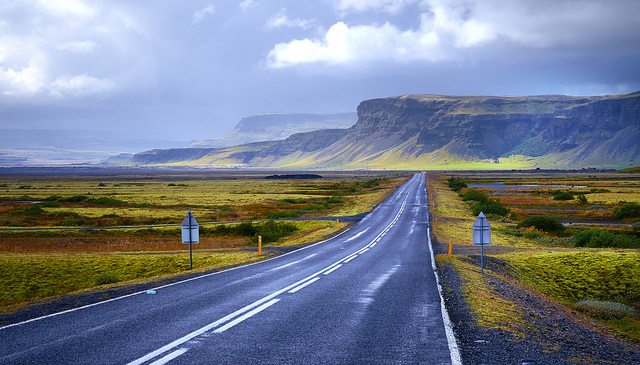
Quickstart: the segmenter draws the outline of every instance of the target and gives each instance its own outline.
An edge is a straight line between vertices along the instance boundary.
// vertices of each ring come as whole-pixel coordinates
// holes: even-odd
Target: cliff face
[[[631,94],[589,97],[547,96],[512,97],[411,95],[363,101],[358,107],[358,122],[349,129],[332,129],[294,134],[285,140],[190,153],[194,161],[222,161],[223,157],[237,163],[255,166],[306,168],[334,168],[338,166],[361,168],[368,165],[373,168],[424,168],[474,163],[487,164],[509,161],[511,167],[579,168],[584,167],[624,167],[640,165],[640,92]],[[158,160],[175,161],[178,155],[174,153],[174,159],[164,155]]]

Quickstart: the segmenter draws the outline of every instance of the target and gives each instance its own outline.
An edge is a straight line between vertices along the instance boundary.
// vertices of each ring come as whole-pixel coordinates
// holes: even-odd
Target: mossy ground
[[[572,247],[571,234],[580,228],[572,227],[561,233],[551,234],[530,229],[516,230],[515,225],[528,215],[541,214],[573,219],[579,222],[603,217],[586,214],[589,209],[576,201],[568,202],[553,201],[551,190],[538,189],[537,193],[518,190],[504,191],[491,195],[516,211],[517,218],[488,217],[492,227],[492,244],[484,254],[499,260],[512,268],[513,280],[570,309],[577,300],[588,298],[614,301],[640,308],[640,250],[590,249],[577,249]],[[476,314],[479,325],[491,327],[500,326],[517,334],[518,320],[508,322],[503,319],[513,310],[513,305],[495,293],[487,282],[487,277],[478,274],[479,268],[463,259],[468,255],[479,255],[479,249],[472,248],[471,227],[476,217],[471,214],[470,204],[462,201],[458,195],[447,187],[445,179],[452,175],[444,174],[430,174],[430,193],[435,201],[431,224],[438,217],[438,226],[433,232],[438,242],[446,245],[451,237],[456,245],[452,258],[438,258],[454,264],[467,284],[463,287],[472,311]],[[585,178],[584,174],[574,177],[562,176],[562,180],[548,176],[521,175],[515,174],[461,173],[456,175],[466,181],[511,181],[519,183],[565,185],[582,187],[566,189],[586,191],[589,204],[600,204],[608,218],[624,198],[631,202],[640,196],[640,186],[637,179],[612,179],[607,175],[598,174]],[[621,331],[640,344],[640,318],[601,321],[612,327],[611,331]],[[617,231],[633,233],[622,225]],[[591,193],[591,189],[605,189],[610,191]],[[491,194],[496,191],[483,190]],[[513,313],[517,320],[519,313]],[[500,275],[492,271],[490,275]]]

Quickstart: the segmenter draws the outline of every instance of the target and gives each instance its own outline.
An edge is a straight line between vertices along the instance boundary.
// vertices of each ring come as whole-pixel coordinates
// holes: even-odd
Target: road
[[[459,354],[442,305],[428,241],[428,210],[424,174],[416,174],[364,219],[339,236],[269,260],[207,275],[41,318],[0,328],[0,364],[249,364],[460,364]]]

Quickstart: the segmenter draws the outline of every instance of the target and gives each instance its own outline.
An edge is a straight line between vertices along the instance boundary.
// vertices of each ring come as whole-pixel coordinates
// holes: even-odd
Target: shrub
[[[539,230],[547,232],[562,232],[565,228],[561,222],[551,217],[545,216],[531,216],[526,218],[516,226],[517,228],[528,227],[532,226]]]
[[[281,211],[279,212],[275,212],[267,214],[266,217],[268,219],[273,219],[292,218],[298,218],[300,214],[296,211]]]
[[[570,192],[563,192],[558,190],[552,193],[553,197],[553,200],[572,200],[574,199],[574,195]]]
[[[236,229],[237,235],[251,237],[257,234],[258,233],[258,229],[257,228],[253,223],[249,222],[243,222],[245,223],[241,223],[235,227]]]
[[[50,231],[37,231],[33,233],[33,237],[50,238],[55,237],[57,236],[56,232]]]
[[[119,280],[118,276],[117,275],[106,272],[104,272],[94,277],[94,281],[95,285],[104,285],[118,282]]]
[[[99,205],[124,205],[127,203],[121,200],[107,197],[98,197],[100,198],[96,198],[88,199],[87,202],[88,202]]]
[[[307,201],[303,199],[285,198],[286,199],[282,199],[281,202],[292,204],[303,204],[307,203]]]
[[[467,187],[467,184],[465,183],[461,180],[457,178],[453,177],[452,177],[447,180],[448,181],[448,185],[453,191],[457,192],[461,190],[462,189]]]
[[[577,302],[574,306],[574,308],[592,317],[603,319],[620,319],[626,317],[638,317],[638,311],[631,307],[621,303],[606,301],[602,301],[591,299],[585,299]]]
[[[578,193],[577,198],[580,203],[581,204],[585,204],[589,201],[588,200],[584,194],[579,194]]]
[[[258,234],[262,237],[262,243],[276,242],[283,237],[287,236],[294,232],[298,229],[296,225],[292,223],[288,222],[277,222],[270,220],[260,226]],[[257,234],[252,241],[257,242]]]
[[[472,208],[473,214],[477,216],[481,211],[485,214],[490,214],[504,216],[508,214],[511,211],[501,203],[492,199],[490,199],[484,203],[480,202],[476,203]]]
[[[83,201],[87,199],[87,197],[83,195],[78,195],[80,196],[72,196],[64,199],[64,202],[70,202],[75,203]]]
[[[606,247],[627,248],[636,248],[640,247],[640,241],[638,238],[624,234],[616,234],[609,231],[597,229],[591,229],[575,233],[573,237],[574,247],[579,247],[602,248]]]
[[[636,203],[630,203],[632,204],[627,204],[621,207],[615,211],[615,218],[618,219],[633,218],[640,217],[640,205],[634,204]]]
[[[38,203],[34,203],[24,210],[24,214],[29,215],[40,215],[45,213],[43,209],[42,208],[42,204]]]
[[[479,190],[473,189],[468,189],[462,196],[462,200],[465,201],[475,201],[485,203],[487,203],[489,199],[489,195]]]

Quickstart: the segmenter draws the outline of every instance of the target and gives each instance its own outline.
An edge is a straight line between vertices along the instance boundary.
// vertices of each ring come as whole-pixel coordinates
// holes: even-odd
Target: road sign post
[[[182,233],[182,243],[188,243],[189,245],[190,271],[192,268],[192,243],[199,243],[199,224],[195,218],[189,210],[187,215],[184,219],[181,225]]]
[[[480,245],[481,249],[481,273],[484,274],[483,267],[483,245],[491,245],[491,226],[485,216],[481,211],[477,218],[472,227],[473,231],[473,245]]]

